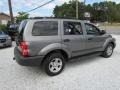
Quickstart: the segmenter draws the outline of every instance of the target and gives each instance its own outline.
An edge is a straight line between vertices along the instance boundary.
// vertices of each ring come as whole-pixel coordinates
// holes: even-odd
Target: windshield
[[[0,30],[0,35],[5,35],[5,33],[1,31]]]

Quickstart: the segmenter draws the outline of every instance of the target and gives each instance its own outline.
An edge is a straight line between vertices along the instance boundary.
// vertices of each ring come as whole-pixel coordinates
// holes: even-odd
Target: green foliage
[[[0,25],[0,30],[4,31],[6,34],[8,29],[6,25]]]
[[[18,16],[16,18],[16,23],[19,23],[23,20],[28,18],[29,16],[29,14],[27,14],[24,12],[18,12]]]
[[[91,14],[91,20],[94,21],[103,21],[116,22],[120,22],[120,4],[116,4],[115,2],[108,1],[110,2],[103,1],[105,2],[93,3],[92,5],[88,4],[89,5],[85,5],[81,2],[79,2],[79,19],[85,19],[84,16],[84,12],[90,12]],[[56,6],[53,11],[54,16],[57,17],[73,18],[75,18],[76,14],[76,0],[72,0],[68,3],[65,3],[60,6]]]
[[[76,9],[76,1],[71,1],[67,4],[68,3],[64,3],[64,4],[60,6],[56,6],[53,12],[53,13],[55,16],[56,17],[63,17],[72,18],[70,17],[75,18],[76,14],[75,15]],[[83,5],[84,7],[83,3],[79,3],[81,2],[77,3],[79,4],[79,13],[82,13],[83,11]],[[79,18],[82,18],[83,16],[83,14],[79,14]]]

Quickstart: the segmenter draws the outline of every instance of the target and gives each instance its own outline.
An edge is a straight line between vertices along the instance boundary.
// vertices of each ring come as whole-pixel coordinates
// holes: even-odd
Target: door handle
[[[94,38],[88,38],[88,40],[92,40]]]
[[[70,39],[65,39],[62,41],[66,42],[70,42]]]

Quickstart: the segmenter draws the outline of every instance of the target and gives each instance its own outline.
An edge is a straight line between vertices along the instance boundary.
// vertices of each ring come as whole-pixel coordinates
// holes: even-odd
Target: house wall
[[[0,14],[0,24],[2,24],[6,25],[8,22],[9,20],[10,22],[10,16],[4,14]]]

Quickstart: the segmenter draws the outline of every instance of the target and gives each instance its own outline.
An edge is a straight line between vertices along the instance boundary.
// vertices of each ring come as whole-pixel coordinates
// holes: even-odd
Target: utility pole
[[[86,0],[84,0],[84,6],[86,4]]]
[[[11,21],[12,25],[14,22],[14,21],[12,9],[11,0],[8,0],[9,9]]]
[[[79,9],[78,4],[78,0],[76,0],[76,19],[78,19],[78,7]]]

